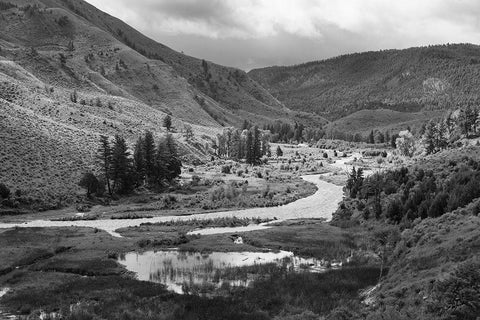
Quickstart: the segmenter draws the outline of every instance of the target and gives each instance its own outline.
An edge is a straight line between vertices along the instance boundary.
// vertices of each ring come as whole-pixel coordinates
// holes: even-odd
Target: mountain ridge
[[[458,103],[475,103],[479,102],[478,87],[480,83],[477,79],[480,72],[480,46],[471,44],[451,44],[421,47],[416,47],[400,50],[373,51],[344,55],[324,60],[314,61],[292,66],[277,66],[251,70],[248,74],[288,107],[293,110],[301,110],[307,112],[314,112],[331,120],[336,120],[360,110],[381,108],[399,111],[416,112],[437,109],[446,109]]]

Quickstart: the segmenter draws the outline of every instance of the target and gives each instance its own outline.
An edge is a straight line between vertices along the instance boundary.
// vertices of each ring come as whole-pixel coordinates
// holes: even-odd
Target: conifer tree
[[[375,143],[374,137],[374,133],[373,130],[372,130],[369,135],[368,142],[368,143],[373,144]]]
[[[158,186],[162,186],[164,182],[167,178],[169,176],[168,171],[168,167],[167,167],[169,159],[168,152],[166,144],[165,139],[162,139],[159,143],[156,149],[155,161],[154,168],[153,182]]]
[[[149,184],[154,180],[155,172],[155,160],[156,154],[155,143],[154,138],[152,132],[148,131],[146,131],[144,141],[144,147],[145,169],[145,173],[147,181]]]
[[[171,182],[181,174],[181,170],[182,164],[178,155],[177,148],[172,136],[168,133],[165,139],[165,145],[167,156],[167,161],[166,165],[167,171],[167,180]]]
[[[261,148],[260,133],[260,132],[257,126],[253,126],[253,137],[252,144],[253,142],[252,149],[253,147],[252,154],[253,160],[252,164],[256,164],[260,163],[260,160],[262,156]]]
[[[276,152],[277,158],[278,158],[283,156],[283,152],[280,146],[277,146]]]
[[[164,127],[168,130],[166,131],[170,131],[172,124],[172,120],[170,115],[167,115],[163,120],[163,123]]]
[[[125,139],[117,134],[115,137],[112,153],[111,172],[111,176],[114,183],[113,186],[113,190],[121,194],[126,194],[132,191],[134,186],[134,182],[132,163]]]
[[[143,184],[145,180],[146,175],[145,154],[145,145],[143,137],[139,137],[135,145],[133,158],[134,162],[134,166],[136,174],[137,186],[139,186]]]
[[[246,140],[245,151],[246,159],[246,163],[251,164],[255,163],[254,162],[253,145],[253,136],[251,130],[248,130]]]
[[[108,193],[112,196],[112,190],[110,184],[110,167],[112,159],[112,149],[110,145],[110,143],[107,137],[102,135],[101,137],[100,135],[100,146],[98,150],[97,151],[97,157],[100,161],[102,170],[105,177],[105,182],[107,186]]]

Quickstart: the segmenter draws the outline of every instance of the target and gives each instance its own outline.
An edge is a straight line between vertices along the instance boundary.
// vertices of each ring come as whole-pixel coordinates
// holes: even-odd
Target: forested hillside
[[[345,55],[326,60],[285,67],[273,67],[251,70],[248,75],[266,88],[279,100],[291,109],[314,112],[331,120],[337,119],[363,109],[390,109],[402,112],[418,112],[422,110],[442,109],[463,104],[474,104],[479,102],[480,68],[480,46],[468,44],[446,45],[422,47],[403,50],[389,50]]]

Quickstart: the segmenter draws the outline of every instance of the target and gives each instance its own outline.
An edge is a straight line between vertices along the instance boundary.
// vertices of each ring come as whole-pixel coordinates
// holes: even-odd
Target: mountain
[[[121,21],[80,0],[12,0],[0,2],[0,164],[0,181],[13,190],[17,189],[35,199],[53,199],[65,202],[80,191],[77,184],[82,173],[95,168],[95,153],[100,135],[123,135],[131,146],[145,130],[151,130],[157,138],[165,134],[162,120],[169,114],[173,119],[173,134],[185,156],[207,158],[210,152],[206,146],[224,126],[240,126],[246,119],[259,125],[277,119],[290,122],[294,119],[305,120],[315,125],[318,121],[324,123],[324,119],[289,110],[243,71],[184,55],[146,37]],[[186,143],[182,133],[187,124],[191,125],[195,133],[195,143]]]
[[[365,138],[371,130],[378,130],[382,132],[388,131],[395,133],[407,129],[408,127],[418,129],[424,124],[433,119],[441,119],[445,114],[445,112],[440,110],[434,111],[406,112],[401,112],[388,109],[377,109],[373,110],[369,109],[364,109],[353,113],[327,124],[324,128],[326,132],[339,132],[355,134],[360,134]]]
[[[401,112],[416,112],[430,110],[443,109],[459,104],[480,102],[480,47],[472,44],[452,44],[405,49],[349,54],[326,60],[285,67],[277,66],[252,70],[247,74],[267,89],[275,97],[290,109],[316,113],[331,120],[335,120],[364,109],[389,109]]]

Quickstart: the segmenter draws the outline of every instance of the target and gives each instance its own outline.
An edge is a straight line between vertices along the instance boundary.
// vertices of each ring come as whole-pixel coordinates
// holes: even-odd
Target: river
[[[28,221],[21,223],[0,223],[0,228],[29,227],[68,227],[72,226],[83,227],[89,227],[104,230],[113,236],[118,237],[122,236],[115,230],[123,228],[138,226],[143,223],[152,223],[176,220],[205,219],[224,217],[255,218],[283,220],[307,218],[322,218],[326,220],[330,220],[343,196],[343,187],[321,180],[319,174],[301,176],[304,180],[315,184],[318,189],[313,195],[300,199],[285,205],[274,207],[267,207],[215,212],[200,214],[195,214],[184,216],[161,216],[149,218],[133,219],[121,219],[117,220],[109,219],[66,221],[36,220]],[[206,234],[249,231],[269,228],[268,224],[262,224],[245,227],[205,229],[194,233]],[[332,165],[340,169],[348,169],[346,162],[351,160],[353,156],[335,161],[337,162]]]

